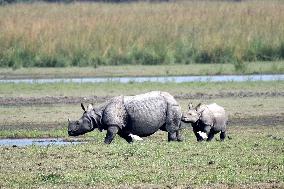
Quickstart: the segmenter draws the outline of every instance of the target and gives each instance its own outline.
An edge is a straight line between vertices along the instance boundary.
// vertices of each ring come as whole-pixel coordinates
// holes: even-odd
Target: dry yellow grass
[[[89,3],[55,4],[36,3],[32,4],[16,4],[0,7],[0,62],[2,66],[6,65],[11,66],[19,64],[25,66],[54,66],[108,64],[135,63],[149,64],[164,63],[217,62],[229,62],[235,59],[240,60],[272,60],[284,58],[284,2],[275,0],[269,1],[257,1],[245,1],[240,3],[215,1],[185,1],[173,3],[141,3],[119,4]]]

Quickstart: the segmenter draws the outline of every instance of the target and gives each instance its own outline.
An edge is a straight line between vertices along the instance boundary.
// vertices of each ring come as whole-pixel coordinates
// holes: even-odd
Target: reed
[[[125,3],[121,4],[101,3],[81,3],[59,4],[38,3],[26,4],[14,4],[0,7],[0,67],[35,67],[95,66],[102,65],[137,64],[212,63],[236,63],[236,70],[245,61],[263,61],[284,59],[284,2],[275,0],[269,1],[256,0],[243,2],[205,1],[180,1],[169,3]]]

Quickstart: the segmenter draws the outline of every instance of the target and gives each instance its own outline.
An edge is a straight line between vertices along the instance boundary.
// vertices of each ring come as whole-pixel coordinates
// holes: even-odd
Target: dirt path
[[[95,96],[83,97],[63,96],[47,96],[43,97],[0,97],[0,105],[5,106],[14,106],[35,105],[58,104],[77,104],[83,102],[87,103],[88,102],[95,103],[93,102],[99,103],[103,102],[111,98],[113,96]],[[175,95],[176,100],[177,99],[206,99],[221,98],[236,97],[240,98],[251,97],[278,97],[278,96],[282,97],[284,96],[284,92],[261,92],[245,91],[241,91],[239,92],[221,92],[213,94],[201,93],[190,93],[179,95]]]

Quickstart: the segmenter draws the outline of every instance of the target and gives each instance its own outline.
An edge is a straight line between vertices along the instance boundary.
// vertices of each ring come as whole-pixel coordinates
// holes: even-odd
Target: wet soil
[[[84,97],[64,96],[47,96],[43,97],[0,97],[0,105],[3,106],[13,106],[36,105],[59,104],[78,104],[82,102],[89,103],[101,103],[113,97],[111,96],[94,96]],[[177,99],[206,99],[221,98],[236,97],[240,98],[251,97],[284,97],[284,92],[264,92],[244,91],[240,91],[238,92],[221,92],[213,94],[203,93],[188,93],[179,95],[175,95],[176,100]]]

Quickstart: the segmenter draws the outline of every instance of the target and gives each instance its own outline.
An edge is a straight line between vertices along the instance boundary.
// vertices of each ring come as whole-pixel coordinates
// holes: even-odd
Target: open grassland
[[[180,1],[168,3],[125,3],[121,4],[101,3],[86,3],[52,4],[41,3],[27,4],[14,4],[0,7],[0,66],[17,68],[37,66],[42,67],[88,66],[129,64],[154,64],[191,63],[199,62],[206,63],[234,62],[238,69],[244,69],[243,61],[279,60],[284,58],[284,24],[283,20],[284,14],[284,2],[277,0],[266,1],[262,0],[254,0],[252,1],[233,2],[223,1]]]
[[[23,68],[15,70],[11,68],[0,68],[0,79],[14,79],[29,78],[27,79],[36,78],[64,78],[97,77],[119,77],[126,76],[130,77],[143,76],[162,76],[205,75],[221,75],[244,74],[280,74],[284,73],[284,61],[278,61],[276,62],[263,62],[245,63],[245,68],[240,70],[236,68],[234,64],[214,64],[214,66],[211,64],[191,64],[187,65],[183,64],[167,65],[130,65],[108,66],[101,66],[96,68],[90,67],[79,67],[57,68]]]
[[[229,82],[221,83],[129,83],[125,84],[113,83],[81,84],[64,83],[42,84],[0,84],[0,138],[13,138],[30,137],[34,138],[51,137],[59,137],[69,140],[73,138],[67,136],[67,118],[78,119],[82,114],[79,102],[92,103],[96,106],[115,95],[131,95],[153,90],[162,90],[167,91],[174,95],[184,111],[186,111],[188,102],[191,101],[195,104],[202,102],[206,103],[215,102],[225,107],[229,115],[229,137],[224,142],[216,141],[197,143],[189,124],[183,124],[183,135],[186,141],[168,143],[166,132],[158,132],[142,141],[129,144],[117,136],[111,145],[103,144],[105,132],[95,131],[80,137],[86,144],[59,146],[0,147],[0,188],[112,188],[116,187],[125,188],[256,188],[284,188],[284,148],[284,81],[262,82],[247,82],[239,83]],[[57,99],[71,99],[68,103]],[[218,134],[214,138],[219,139]]]
[[[62,136],[66,137],[67,133],[62,130],[66,129],[67,118],[75,119],[79,118],[82,113],[79,102],[92,103],[97,106],[112,97],[120,95],[133,95],[154,90],[167,91],[176,97],[177,101],[181,104],[183,111],[187,111],[187,106],[190,101],[196,104],[200,102],[208,103],[215,102],[225,107],[229,114],[233,125],[253,125],[257,124],[264,125],[273,125],[283,123],[284,107],[284,81],[275,81],[271,82],[252,82],[236,83],[232,82],[220,83],[154,83],[130,83],[126,84],[114,83],[80,84],[65,83],[43,84],[0,84],[0,101],[1,137],[29,137],[36,136],[40,137],[47,136]],[[21,132],[24,128],[30,131]],[[45,131],[41,133],[36,130]],[[48,133],[49,130],[56,130]]]
[[[97,133],[91,137],[96,139],[85,144],[60,147],[54,146],[42,147],[34,146],[22,148],[16,147],[0,147],[0,165],[1,169],[0,176],[1,180],[0,187],[7,188],[91,188],[112,188],[116,187],[129,188],[189,188],[193,187],[204,188],[284,188],[283,150],[284,140],[284,131],[283,126],[259,127],[231,127],[231,139],[224,142],[217,141],[197,143],[191,131],[183,132],[187,140],[179,143],[175,142],[167,143],[165,133],[158,133],[141,142],[129,144],[117,137],[112,145],[103,145],[103,133]]]

